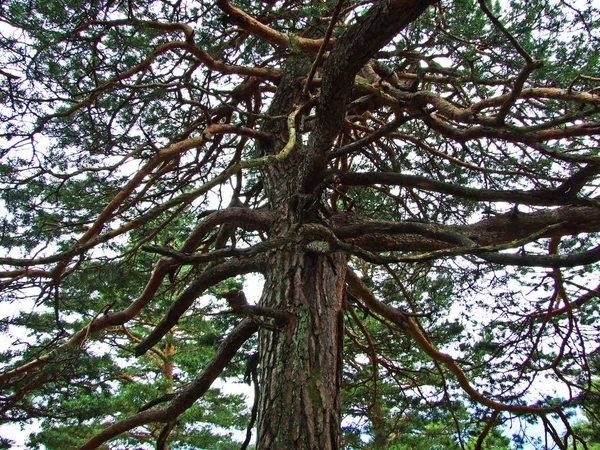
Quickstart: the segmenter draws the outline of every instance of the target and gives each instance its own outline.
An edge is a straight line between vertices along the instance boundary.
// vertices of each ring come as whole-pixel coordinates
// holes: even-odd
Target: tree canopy
[[[34,424],[27,448],[66,449],[422,449],[597,448],[599,438],[600,284],[600,194],[600,10],[592,0],[494,0],[217,0],[213,1],[7,0],[0,4],[0,212],[0,287],[2,346],[0,350],[0,424]],[[12,436],[2,436],[0,447],[10,448]]]

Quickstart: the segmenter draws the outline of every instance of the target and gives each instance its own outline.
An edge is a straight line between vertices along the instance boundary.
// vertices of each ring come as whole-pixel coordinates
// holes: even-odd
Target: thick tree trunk
[[[323,254],[310,251],[302,241],[277,250],[266,256],[264,292],[260,302],[262,306],[291,313],[292,318],[283,329],[261,328],[259,334],[260,384],[257,449],[304,449],[337,450],[340,444],[340,394],[343,329],[342,303],[347,257],[341,254]],[[299,194],[299,169],[305,158],[305,150],[298,141],[294,152],[284,161],[266,168],[264,172],[265,188],[271,207],[278,212],[276,225],[271,228],[271,235],[284,235],[303,223],[320,221],[320,212],[324,207],[317,194]],[[299,73],[306,73],[311,61],[300,57],[287,66],[269,112],[271,116],[287,116],[299,101],[302,85],[296,82]],[[265,123],[265,130],[278,138],[269,147],[260,148],[264,154],[276,153],[287,140],[287,122],[280,119]]]
[[[260,334],[260,381],[261,389],[258,428],[257,449],[338,449],[340,445],[340,395],[343,331],[342,301],[346,266],[346,258],[341,254],[325,255],[305,251],[301,247],[295,246],[284,251],[273,253],[268,261],[270,269],[266,275],[265,291],[262,300],[262,305],[291,312],[294,318],[284,329],[278,330],[261,329]]]
[[[289,312],[294,316],[283,330],[261,329],[259,333],[260,385],[257,449],[262,450],[337,450],[340,446],[341,423],[340,393],[343,333],[343,293],[346,271],[347,255],[313,253],[301,242],[277,250],[267,257],[265,275],[266,280],[261,306]],[[263,169],[264,188],[271,208],[279,213],[277,223],[271,230],[271,235],[282,235],[304,223],[326,223],[327,208],[321,197],[329,150],[343,123],[355,76],[368,59],[436,0],[380,0],[352,28],[336,41],[323,67],[323,78],[316,113],[315,127],[305,147],[298,138],[292,152],[285,160]],[[297,81],[309,72],[312,60],[302,55],[288,58],[268,113],[272,119],[263,122],[262,131],[273,135],[275,142],[258,144],[261,154],[274,154],[284,147],[288,137],[287,116],[306,100],[301,97],[302,85]]]

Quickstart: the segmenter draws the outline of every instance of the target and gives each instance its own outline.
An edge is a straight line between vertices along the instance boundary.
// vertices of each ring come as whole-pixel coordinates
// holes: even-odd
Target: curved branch
[[[482,446],[484,441],[490,432],[496,424],[497,419],[500,413],[500,410],[493,410],[491,415],[478,437],[473,450],[482,450]]]
[[[525,67],[522,69],[517,78],[506,101],[503,103],[494,120],[500,126],[505,124],[505,120],[510,110],[518,100],[523,89],[523,87],[529,76],[536,69],[543,67],[542,61],[528,61]]]
[[[461,128],[452,126],[441,116],[435,113],[430,114],[422,114],[421,119],[429,126],[442,135],[462,143],[472,140],[485,138],[502,140],[507,142],[522,143],[535,147],[536,145],[546,141],[563,139],[573,137],[578,137],[591,136],[600,134],[600,124],[596,122],[568,127],[562,127],[538,131],[525,128],[522,129],[514,127],[499,127],[483,125],[466,128]],[[598,156],[587,156],[584,158],[576,155],[572,158],[597,163],[600,159]]]
[[[199,264],[231,257],[248,257],[255,256],[276,248],[281,247],[291,242],[291,238],[281,237],[283,238],[273,238],[250,247],[240,249],[234,248],[226,248],[218,249],[208,253],[191,254],[178,251],[166,247],[152,246],[143,246],[142,250],[152,253],[156,253],[165,256],[169,257],[178,264]]]
[[[198,297],[202,295],[205,290],[214,285],[228,278],[247,273],[254,272],[259,272],[261,269],[261,261],[257,258],[245,260],[232,259],[210,268],[205,271],[193,282],[187,287],[179,297],[171,306],[163,318],[146,338],[135,347],[135,353],[138,357],[143,354],[162,339],[162,338],[172,327],[176,325],[179,319]]]
[[[465,247],[474,247],[476,244],[467,234],[454,231],[451,227],[417,222],[394,222],[370,221],[360,224],[356,224],[333,230],[333,234],[339,238],[345,238],[373,233],[382,233],[401,234],[416,235],[433,240],[445,243],[458,245]]]
[[[157,409],[145,410],[111,425],[93,437],[85,444],[78,450],[89,450],[96,449],[102,444],[124,432],[145,424],[153,422],[165,422],[173,420],[193,405],[195,401],[205,393],[244,343],[258,330],[258,324],[246,317],[227,336],[217,350],[216,354],[199,375],[187,388],[176,394],[168,406]]]
[[[231,18],[236,23],[245,30],[254,35],[276,46],[285,46],[292,45],[300,51],[308,53],[317,53],[325,41],[322,39],[310,39],[302,37],[292,37],[273,29],[262,23],[242,10],[230,4],[229,0],[217,0],[217,6]],[[332,42],[328,42],[327,47],[331,46]]]
[[[576,299],[571,301],[562,307],[551,309],[547,311],[530,315],[531,318],[541,318],[546,321],[548,317],[556,317],[582,307],[592,299],[600,298],[600,284],[595,287],[596,288],[591,289],[573,282],[565,280],[565,283],[570,284],[580,289],[588,291]]]
[[[194,33],[193,29],[190,25],[183,23],[169,23],[154,21],[141,21],[137,20],[123,19],[124,20],[104,21],[92,21],[81,27],[77,31],[97,25],[108,27],[125,26],[144,26],[152,29],[171,32],[183,32],[186,41],[175,41],[158,46],[152,53],[153,58],[165,51],[180,48],[188,51],[198,57],[199,60],[210,69],[225,74],[252,75],[273,81],[279,80],[279,71],[274,69],[229,65],[214,59],[206,52],[200,49],[196,44],[194,40]]]
[[[90,105],[99,98],[102,93],[116,84],[139,73],[149,69],[156,58],[168,52],[179,49],[186,50],[195,56],[210,69],[225,74],[233,74],[253,76],[274,81],[279,81],[279,71],[266,68],[259,68],[240,66],[230,66],[214,59],[206,52],[200,49],[193,43],[181,41],[174,41],[157,46],[145,60],[133,67],[121,73],[114,76],[102,83],[90,93],[86,99],[60,112],[44,116],[33,132],[35,134],[41,132],[49,121],[56,118],[68,117],[85,107]]]
[[[484,253],[476,255],[481,259],[496,264],[534,267],[557,268],[572,267],[592,264],[600,261],[600,245],[590,250],[583,252],[565,255],[536,255],[518,254],[496,253]]]
[[[229,207],[228,209],[216,211],[203,219],[190,234],[180,249],[179,253],[189,253],[195,251],[198,244],[204,236],[217,226],[225,224],[234,224],[246,230],[267,230],[272,224],[275,218],[273,212],[268,209],[262,209],[254,210],[242,207]]]
[[[510,405],[492,400],[484,396],[471,385],[466,375],[450,355],[441,352],[434,347],[423,334],[416,323],[405,313],[376,299],[372,293],[352,270],[348,270],[346,277],[349,286],[365,303],[371,310],[391,321],[407,332],[414,340],[424,353],[436,361],[441,363],[453,374],[464,391],[475,401],[492,409],[517,413],[531,413],[540,415],[558,412],[561,407],[550,407],[544,408],[531,405]]]
[[[152,298],[162,283],[163,279],[173,266],[173,262],[163,257],[157,264],[141,295],[135,300],[124,310],[96,317],[85,327],[81,329],[60,346],[28,363],[0,374],[0,383],[5,383],[9,380],[14,377],[32,370],[50,360],[61,353],[65,348],[75,345],[81,345],[87,338],[91,334],[112,326],[119,326],[124,324],[136,315]]]
[[[73,335],[65,342],[53,350],[27,363],[13,369],[0,373],[0,383],[5,383],[12,378],[32,370],[37,367],[49,361],[69,346],[80,345],[86,340],[89,335],[95,333],[112,326],[119,326],[124,324],[130,320],[150,302],[166,276],[173,268],[178,266],[179,264],[176,260],[168,258],[162,258],[157,263],[141,295],[131,303],[128,307],[123,310],[96,317],[86,326]],[[233,264],[235,260],[225,262],[226,268]],[[189,237],[182,248],[186,248],[186,244],[191,245]],[[218,266],[212,269],[218,273],[218,268],[223,266]],[[257,260],[252,263],[258,265]],[[238,273],[234,273],[230,276],[238,275]],[[199,280],[205,279],[201,276]],[[246,271],[251,272],[252,268]]]
[[[257,67],[251,67],[235,65],[229,65],[214,59],[206,52],[194,45],[187,42],[180,42],[176,43],[173,43],[173,48],[180,48],[188,51],[195,56],[207,67],[220,73],[225,74],[252,76],[277,83],[280,78],[280,71],[276,69]]]
[[[478,189],[461,186],[455,184],[429,179],[425,177],[389,172],[346,173],[338,175],[337,179],[341,183],[347,185],[362,185],[380,184],[414,188],[427,191],[447,194],[471,200],[489,202],[506,202],[516,204],[547,206],[553,206],[569,204],[590,205],[597,205],[598,201],[579,198],[574,198],[583,187],[586,181],[592,180],[600,170],[600,165],[584,167],[557,189],[539,190],[504,190]]]
[[[481,246],[491,246],[517,241],[544,232],[536,238],[556,236],[575,235],[582,233],[600,232],[600,208],[583,206],[566,206],[560,208],[529,213],[520,213],[495,216],[470,225],[433,225],[438,232],[451,232],[466,237]],[[448,247],[432,239],[406,235],[405,222],[370,221],[351,214],[341,214],[334,218],[334,224],[338,224],[332,230],[338,238],[352,244],[371,251],[427,251]]]
[[[381,138],[397,129],[400,125],[404,124],[407,120],[406,118],[400,116],[395,118],[390,122],[373,131],[372,133],[358,140],[329,153],[329,159],[333,159],[347,154],[360,149],[369,144]]]
[[[431,235],[427,239],[435,239],[441,249],[425,252],[421,251],[411,255],[398,255],[383,256],[343,242],[336,237],[332,231],[325,227],[313,224],[301,226],[302,233],[309,235],[316,235],[325,239],[328,245],[324,247],[317,242],[311,242],[307,244],[307,249],[316,252],[343,251],[352,255],[358,256],[366,261],[378,264],[385,264],[397,262],[404,262],[408,263],[428,261],[442,258],[468,255],[473,254],[485,254],[522,246],[539,238],[552,235],[553,230],[560,228],[564,224],[552,224],[526,237],[498,244],[483,246],[478,246],[467,237],[457,233],[443,232],[439,233],[424,231]],[[445,242],[452,240],[461,245],[450,247],[440,241],[442,237]],[[412,225],[403,223],[394,224],[400,229],[404,228],[403,225]],[[385,226],[386,234],[393,227]],[[414,234],[423,234],[421,231]]]

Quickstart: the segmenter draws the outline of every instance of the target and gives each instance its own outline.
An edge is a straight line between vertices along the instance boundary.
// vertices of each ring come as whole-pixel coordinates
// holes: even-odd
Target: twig
[[[318,67],[321,63],[323,56],[327,47],[340,12],[344,2],[344,0],[338,0],[338,1],[332,15],[329,25],[327,29],[322,43],[317,54],[305,83],[302,94],[302,98],[308,98],[308,91]]]

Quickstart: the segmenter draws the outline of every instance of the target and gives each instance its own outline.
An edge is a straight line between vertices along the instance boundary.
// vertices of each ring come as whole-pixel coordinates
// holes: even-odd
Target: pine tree
[[[537,0],[502,3],[479,0],[270,1],[218,0],[214,2],[5,0],[0,6],[1,182],[0,297],[4,310],[1,326],[7,341],[0,354],[0,423],[36,423],[39,429],[29,437],[29,448],[67,449],[121,448],[292,449],[508,449],[539,439],[541,447],[583,448],[592,428],[577,425],[577,408],[598,403],[594,366],[600,346],[598,262],[600,144],[600,10],[590,1]],[[255,400],[231,393],[231,386],[249,383]],[[545,435],[534,437],[525,424],[540,421]],[[521,421],[521,433],[510,439],[507,429]],[[260,300],[247,299],[251,290],[260,290]]]

